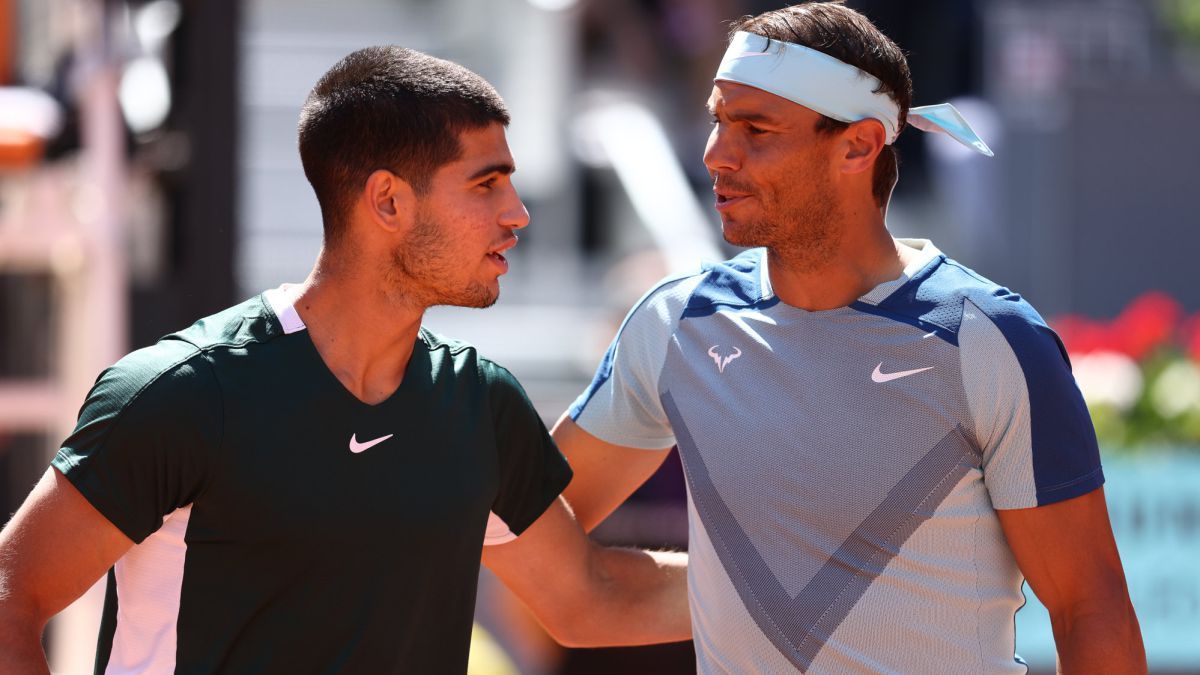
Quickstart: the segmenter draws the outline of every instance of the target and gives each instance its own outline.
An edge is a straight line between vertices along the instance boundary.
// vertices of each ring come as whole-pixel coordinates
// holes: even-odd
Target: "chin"
[[[758,229],[750,225],[725,222],[722,228],[722,233],[726,242],[733,245],[743,247],[754,247],[763,245],[761,234]]]
[[[490,307],[496,303],[499,297],[499,285],[497,283],[491,286],[479,285],[472,286],[464,290],[452,304],[463,307],[484,309]]]
[[[493,306],[499,300],[499,289],[495,289],[487,292],[476,297],[476,303],[469,306],[482,309]]]

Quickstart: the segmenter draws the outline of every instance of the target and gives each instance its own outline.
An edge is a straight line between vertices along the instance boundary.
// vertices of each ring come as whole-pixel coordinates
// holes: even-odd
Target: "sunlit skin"
[[[509,271],[505,253],[518,243],[515,231],[528,225],[529,216],[510,179],[515,168],[502,125],[494,124],[482,129],[464,132],[460,137],[462,149],[459,159],[441,167],[434,175],[427,192],[417,196],[415,220],[412,228],[395,247],[391,270],[384,276],[412,301],[424,306],[443,305],[486,307],[494,303],[499,296],[499,276]]]
[[[835,224],[837,201],[830,198],[836,171],[833,153],[833,137],[816,132],[819,114],[779,97],[746,86],[721,82],[716,86],[708,105],[714,123],[703,158],[714,180],[715,205],[721,217],[726,240],[739,246],[767,246],[777,251],[811,259],[814,266],[831,253],[839,231]]]
[[[871,188],[873,164],[886,141],[882,124],[875,120],[859,121],[831,134],[816,131],[820,115],[815,111],[759,89],[736,83],[716,81],[707,105],[714,122],[703,159],[714,181],[715,206],[721,217],[725,239],[739,246],[764,246],[768,248],[770,280],[777,295],[788,304],[813,311],[845,306],[882,282],[895,278],[903,271],[907,249],[897,246],[884,226],[883,208],[875,203]]]
[[[291,339],[310,338],[324,364],[351,396],[370,406],[388,401],[404,379],[426,309],[435,303],[485,306],[497,300],[500,277],[509,269],[504,254],[517,243],[516,230],[528,225],[529,217],[510,180],[515,167],[500,124],[462,134],[460,158],[436,170],[428,190],[418,194],[408,182],[385,168],[373,171],[352,196],[341,236],[322,249],[311,275],[294,291],[294,306],[307,329]],[[678,641],[690,638],[685,554],[602,547],[586,538],[560,496],[512,542],[483,548],[481,559],[532,611],[548,632],[564,645],[586,647]],[[58,471],[51,467],[0,535],[0,673],[49,673],[41,640],[46,621],[82,594],[135,545]],[[329,453],[337,448],[315,447],[299,450]],[[427,448],[392,448],[423,453]]]
[[[374,404],[389,398],[403,379],[425,310],[434,305],[447,304],[481,307],[494,303],[499,293],[499,277],[509,270],[505,255],[517,242],[516,231],[529,223],[529,216],[511,181],[515,167],[501,123],[460,133],[461,152],[457,159],[436,169],[425,192],[418,193],[410,183],[386,168],[371,172],[356,196],[348,217],[346,232],[337,245],[323,249],[312,273],[300,288],[295,305],[321,358],[346,389],[361,401]]]

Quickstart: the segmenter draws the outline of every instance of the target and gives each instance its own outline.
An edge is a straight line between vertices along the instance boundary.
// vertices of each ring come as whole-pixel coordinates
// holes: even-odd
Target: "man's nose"
[[[513,229],[520,229],[525,227],[529,224],[530,220],[529,212],[517,193],[513,188],[511,197],[508,201],[504,210],[501,214],[500,225]]]
[[[706,145],[703,160],[710,174],[715,174],[722,171],[735,171],[739,165],[736,151],[727,132],[723,132],[719,124],[713,128]]]

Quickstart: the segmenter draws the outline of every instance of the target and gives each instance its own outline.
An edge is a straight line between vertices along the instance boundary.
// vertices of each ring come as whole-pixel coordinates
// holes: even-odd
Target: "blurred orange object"
[[[56,137],[61,128],[63,115],[60,105],[47,93],[36,88],[19,86],[0,86],[0,169],[21,168],[35,163],[43,157],[46,140]]]
[[[44,149],[44,139],[27,131],[11,129],[0,128],[0,169],[19,169],[28,167],[37,163],[43,155]]]

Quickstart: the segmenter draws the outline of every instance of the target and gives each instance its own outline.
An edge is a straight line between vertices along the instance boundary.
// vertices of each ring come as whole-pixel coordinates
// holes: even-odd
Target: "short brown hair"
[[[898,46],[863,15],[843,5],[841,0],[803,3],[736,20],[731,27],[730,36],[739,31],[750,32],[770,39],[797,44],[822,52],[872,75],[882,83],[876,92],[888,94],[900,108],[898,129],[903,129],[912,100],[912,81],[906,58]],[[890,144],[884,148],[875,162],[872,190],[876,203],[881,206],[885,205],[898,176],[899,154]],[[846,128],[848,124],[823,115],[817,126],[818,131],[832,133]]]
[[[373,171],[387,168],[411,184],[419,195],[427,190],[434,171],[461,156],[459,136],[463,131],[481,128],[496,122],[507,125],[510,117],[502,98],[486,80],[460,65],[395,45],[360,49],[343,58],[321,77],[307,98],[301,113],[298,132],[299,149],[304,172],[315,192],[322,212],[326,244],[335,245],[344,234],[346,216],[356,193]]]

